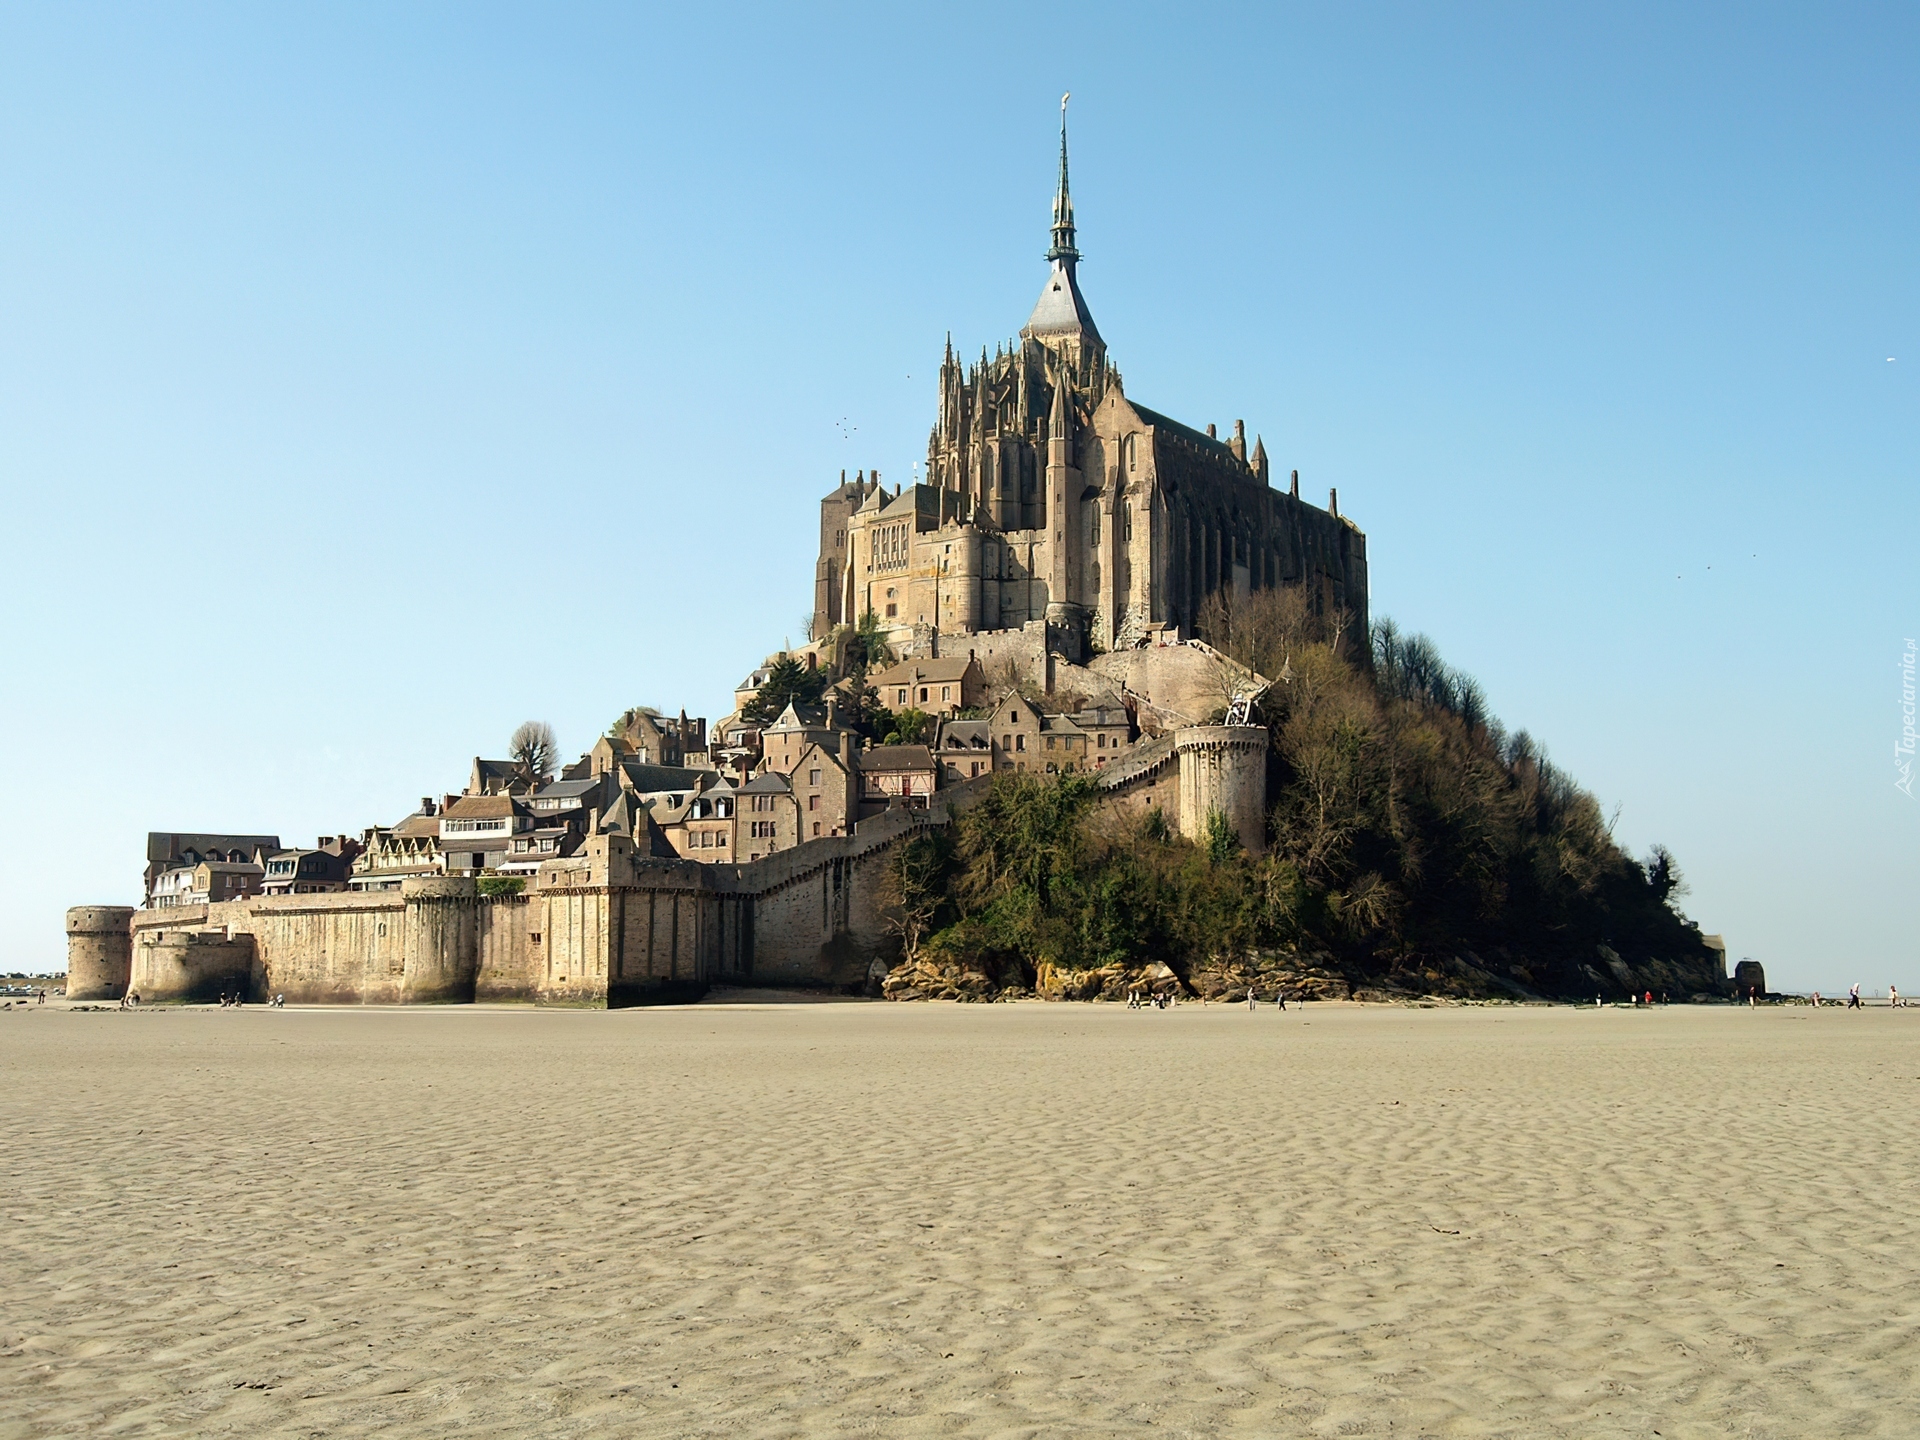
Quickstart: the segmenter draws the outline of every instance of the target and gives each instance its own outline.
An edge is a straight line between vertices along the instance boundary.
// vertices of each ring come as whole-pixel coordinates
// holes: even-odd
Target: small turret
[[[1269,480],[1269,463],[1262,438],[1256,435],[1252,461],[1252,468],[1261,484],[1266,485]]]
[[[1230,449],[1237,459],[1245,462],[1247,458],[1247,451],[1244,433],[1244,421],[1240,419],[1235,419],[1233,429],[1233,436],[1229,444]]]
[[[1068,444],[1071,440],[1072,412],[1068,379],[1063,371],[1055,387],[1053,404],[1049,419],[1050,464],[1052,461],[1051,448],[1056,443]],[[1061,463],[1068,463],[1064,452],[1060,457]]]

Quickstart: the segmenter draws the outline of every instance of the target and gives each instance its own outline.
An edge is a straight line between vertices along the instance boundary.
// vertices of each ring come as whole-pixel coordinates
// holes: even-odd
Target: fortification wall
[[[145,1003],[208,1002],[233,993],[252,1001],[263,1001],[270,992],[266,989],[253,938],[249,933],[229,936],[222,930],[193,932],[176,930],[146,932],[134,949],[131,987]]]
[[[1156,808],[1162,812],[1169,824],[1178,825],[1181,801],[1180,767],[1172,736],[1142,742],[1095,773],[1106,795],[1103,802],[1108,809],[1142,817]]]
[[[1044,620],[1035,620],[1017,629],[999,629],[965,633],[942,633],[936,643],[941,657],[956,658],[971,652],[981,665],[990,687],[996,688],[1011,679],[1025,679],[1034,685],[1044,687],[1046,683],[1047,627]]]
[[[258,897],[214,905],[149,911],[80,906],[69,918],[70,947],[97,971],[119,954],[152,952],[146,975],[156,998],[198,999],[239,988],[258,998],[281,994],[294,1003],[458,1003],[478,1000],[618,1006],[695,995],[713,983],[854,986],[866,980],[875,961],[890,963],[899,947],[886,922],[887,859],[900,840],[976,802],[991,782],[986,778],[943,792],[934,811],[890,810],[859,824],[854,834],[817,841],[738,867],[636,857],[623,836],[592,836],[583,855],[545,865],[519,895],[483,896],[472,878],[409,878],[397,892]]]

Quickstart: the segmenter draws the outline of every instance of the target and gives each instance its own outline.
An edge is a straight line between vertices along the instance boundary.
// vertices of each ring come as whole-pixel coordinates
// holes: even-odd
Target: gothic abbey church
[[[1053,210],[1050,275],[1015,345],[963,368],[949,347],[939,375],[939,412],[929,442],[925,482],[887,492],[876,478],[845,480],[823,500],[813,633],[818,638],[873,611],[899,655],[954,653],[940,638],[1044,627],[1047,649],[1078,662],[1089,652],[1192,637],[1206,597],[1285,585],[1304,587],[1316,608],[1343,608],[1365,635],[1368,590],[1364,534],[1330,504],[1325,511],[1300,500],[1297,479],[1286,491],[1271,487],[1267,455],[1259,438],[1249,452],[1241,422],[1227,441],[1196,431],[1127,398],[1079,286],[1063,112],[1059,182]]]

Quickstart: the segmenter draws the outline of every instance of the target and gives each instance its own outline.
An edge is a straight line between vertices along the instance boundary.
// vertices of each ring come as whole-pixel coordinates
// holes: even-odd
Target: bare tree
[[[922,943],[935,927],[935,920],[946,899],[948,869],[952,860],[952,839],[945,829],[923,832],[907,840],[893,855],[881,882],[880,893],[887,929],[901,938],[906,963],[918,962]]]
[[[522,776],[531,786],[544,783],[552,778],[556,766],[557,744],[552,727],[547,722],[529,720],[516,727],[509,741],[509,757],[518,767]]]

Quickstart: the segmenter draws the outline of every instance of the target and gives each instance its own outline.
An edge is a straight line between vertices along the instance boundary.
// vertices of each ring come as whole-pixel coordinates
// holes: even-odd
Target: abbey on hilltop
[[[1286,491],[1271,487],[1268,456],[1258,437],[1249,451],[1241,421],[1227,440],[1193,429],[1128,399],[1079,287],[1063,101],[1060,166],[1046,284],[1017,341],[964,367],[947,344],[924,482],[887,492],[877,477],[845,480],[823,499],[813,634],[818,639],[873,612],[899,655],[939,654],[941,637],[1044,628],[1046,649],[1079,662],[1090,648],[1111,649],[1192,637],[1206,597],[1285,585],[1304,587],[1318,609],[1343,608],[1365,635],[1368,590],[1364,533],[1339,515],[1335,495],[1325,511],[1300,500],[1297,471]]]

